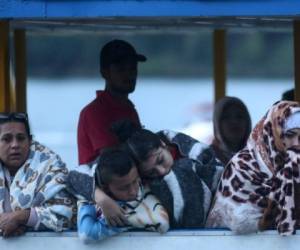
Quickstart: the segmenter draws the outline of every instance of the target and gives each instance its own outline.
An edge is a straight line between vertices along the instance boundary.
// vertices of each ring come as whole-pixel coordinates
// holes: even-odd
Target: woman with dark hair
[[[251,131],[251,119],[247,108],[243,102],[239,99],[235,97],[224,97],[218,101],[215,105],[213,118],[214,134],[214,138],[211,146],[215,153],[217,158],[221,161],[224,166],[225,166],[235,153],[242,149],[246,144],[248,138]]]
[[[46,147],[33,140],[30,131],[27,113],[0,113],[0,230],[4,236],[14,236],[24,233],[27,227],[33,228],[34,230],[45,229],[50,229],[56,231],[60,231],[71,228],[75,225],[72,219],[76,218],[76,209],[74,200],[65,190],[65,183],[68,172],[67,168],[59,156]]]

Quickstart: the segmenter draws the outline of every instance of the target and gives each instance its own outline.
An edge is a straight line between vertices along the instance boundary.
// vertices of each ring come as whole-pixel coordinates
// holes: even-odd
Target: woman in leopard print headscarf
[[[283,101],[274,104],[268,112],[255,127],[250,135],[246,147],[235,155],[226,167],[222,176],[211,212],[210,213],[207,222],[207,227],[228,227],[237,233],[250,233],[259,230],[264,230],[272,225],[277,227],[278,232],[282,235],[289,235],[294,233],[297,225],[297,220],[296,218],[298,206],[296,197],[300,180],[299,174],[300,152],[300,107],[298,103]]]

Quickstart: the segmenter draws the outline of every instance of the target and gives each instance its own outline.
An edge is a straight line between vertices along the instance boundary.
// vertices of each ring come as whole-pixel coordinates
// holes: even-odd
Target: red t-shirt
[[[118,138],[111,131],[112,124],[120,120],[128,119],[141,126],[137,112],[133,104],[130,100],[125,101],[113,96],[108,91],[97,91],[96,95],[96,99],[89,104],[81,111],[78,126],[77,140],[78,146],[79,164],[85,164],[94,160],[99,154],[99,153],[103,148],[113,146],[118,144]]]

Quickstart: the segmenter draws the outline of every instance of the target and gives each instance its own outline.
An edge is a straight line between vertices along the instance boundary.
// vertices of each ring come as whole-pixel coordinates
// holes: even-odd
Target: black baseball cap
[[[100,69],[105,68],[114,63],[119,63],[125,61],[135,60],[138,62],[145,62],[147,59],[144,55],[138,54],[132,45],[127,42],[123,40],[112,40],[103,46],[100,53]]]

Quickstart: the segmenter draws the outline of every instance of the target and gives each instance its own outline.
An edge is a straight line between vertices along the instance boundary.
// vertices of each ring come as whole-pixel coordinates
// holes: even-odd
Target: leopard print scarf
[[[282,235],[289,235],[295,233],[296,221],[294,214],[295,207],[294,194],[294,185],[300,183],[299,172],[300,155],[295,148],[286,150],[283,141],[283,130],[285,122],[290,115],[300,111],[300,107],[298,103],[292,102],[277,102],[272,107],[253,130],[247,142],[247,146],[233,157],[225,169],[219,185],[214,204],[207,221],[207,226],[225,226],[239,233],[245,233],[257,231],[258,227],[258,221],[262,217],[263,211],[268,205],[269,200],[274,202],[279,212],[276,215],[275,222],[278,232]]]

